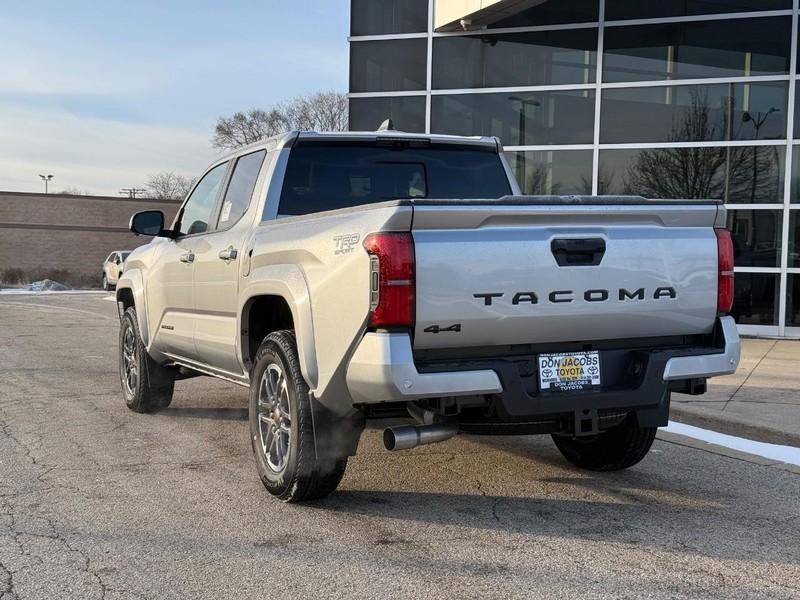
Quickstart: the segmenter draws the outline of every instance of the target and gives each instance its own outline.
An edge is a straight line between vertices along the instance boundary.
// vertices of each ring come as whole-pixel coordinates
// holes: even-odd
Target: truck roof
[[[265,148],[269,150],[291,147],[297,140],[366,141],[375,141],[379,139],[418,140],[429,140],[435,143],[480,146],[493,148],[499,151],[502,147],[498,138],[492,137],[443,135],[437,134],[411,133],[393,130],[383,130],[385,131],[361,132],[327,132],[305,131],[293,131],[273,136],[239,148],[220,157],[218,161],[226,160],[231,157]]]

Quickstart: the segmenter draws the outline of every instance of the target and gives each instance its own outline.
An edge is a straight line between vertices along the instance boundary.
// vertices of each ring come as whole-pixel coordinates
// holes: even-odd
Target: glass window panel
[[[783,203],[783,180],[785,148],[778,146],[750,146],[717,148],[676,148],[609,150],[600,150],[599,191],[603,194],[633,194],[655,199],[721,199],[728,203]]]
[[[738,324],[767,325],[778,325],[779,295],[779,276],[775,274],[745,273],[735,273],[734,294],[734,301],[731,313]]]
[[[792,0],[659,0],[655,1],[629,0],[606,0],[605,15],[605,20],[615,20],[713,14],[771,10],[792,9]]]
[[[434,39],[433,62],[433,87],[439,89],[520,86],[584,83],[595,82],[596,63],[597,29],[572,31],[561,31],[503,34],[480,36],[454,36]]]
[[[783,74],[788,73],[790,48],[791,16],[676,23],[615,27],[608,27],[604,34],[604,46],[603,77],[605,82]]]
[[[401,131],[420,133],[425,132],[425,120],[426,100],[424,96],[403,96],[399,97],[353,98],[349,99],[349,127],[351,131],[376,131],[381,124],[388,118],[392,119],[394,128]]]
[[[734,250],[734,265],[742,267],[779,267],[781,259],[781,246],[783,214],[781,210],[770,210],[758,209],[756,210],[728,210],[727,225],[732,234]]]
[[[790,210],[788,250],[788,268],[800,268],[800,211],[796,210]],[[800,296],[797,300],[800,301]]]
[[[800,119],[797,118],[800,117],[800,94],[796,93],[795,100],[795,111],[794,128],[793,137],[796,139],[800,138]],[[800,44],[797,46],[800,47]]]
[[[800,204],[800,145],[796,143],[793,147],[791,177],[790,200],[791,204]],[[796,113],[797,117],[796,118],[800,117],[800,113]]]
[[[524,194],[539,195],[590,195],[592,188],[592,166],[593,154],[591,150],[560,150],[551,151],[507,152],[506,155],[518,182]]]
[[[427,32],[428,14],[428,0],[351,0],[351,35],[356,36]]]
[[[782,139],[786,134],[788,83],[729,83],[723,84],[613,89],[604,90],[601,107],[601,143],[665,142],[721,140]]]
[[[263,161],[267,151],[263,150],[240,157],[236,162],[220,211],[218,222],[218,228],[225,229],[236,223],[247,210],[249,206]]]
[[[219,191],[228,167],[228,163],[222,163],[209,171],[196,186],[184,205],[178,231],[182,235],[190,235],[207,232],[209,228],[209,224]]]
[[[599,17],[599,11],[598,0],[553,0],[540,3],[536,6],[519,12],[506,18],[490,24],[489,28],[501,28],[570,23],[597,21]]]
[[[351,142],[301,142],[292,149],[289,157],[280,201],[279,214],[296,215],[356,206],[396,199],[427,197],[439,199],[494,199],[510,194],[511,190],[506,172],[498,154],[493,148],[457,147],[445,144],[419,148],[378,147],[373,143]]]
[[[431,107],[431,132],[463,135],[498,136],[505,146],[586,143],[593,143],[594,91],[590,90],[576,91],[461,94],[455,95],[433,95]]]
[[[368,92],[422,90],[426,89],[427,47],[427,39],[403,39],[393,40],[350,42],[350,92]]]
[[[787,280],[786,324],[788,326],[800,327],[800,275],[794,274],[789,274]]]

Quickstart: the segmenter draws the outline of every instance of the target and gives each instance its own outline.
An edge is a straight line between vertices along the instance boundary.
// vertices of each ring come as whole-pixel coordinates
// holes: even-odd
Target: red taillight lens
[[[732,308],[734,296],[734,256],[732,239],[730,232],[726,229],[715,229],[717,239],[718,257],[718,301],[717,310],[721,313],[728,313]]]
[[[364,246],[370,257],[370,304],[371,314],[369,326],[373,328],[390,328],[397,327],[410,328],[414,326],[415,280],[415,263],[413,239],[410,233],[376,233],[368,236],[364,241]]]

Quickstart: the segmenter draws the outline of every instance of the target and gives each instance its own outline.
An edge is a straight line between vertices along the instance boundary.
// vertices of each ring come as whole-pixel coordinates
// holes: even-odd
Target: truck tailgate
[[[416,322],[414,345],[416,349],[496,346],[500,345],[617,339],[709,333],[716,319],[718,266],[715,223],[724,223],[724,208],[715,203],[669,203],[620,201],[616,203],[536,203],[536,199],[515,198],[504,201],[481,203],[415,202],[412,230],[416,256]]]

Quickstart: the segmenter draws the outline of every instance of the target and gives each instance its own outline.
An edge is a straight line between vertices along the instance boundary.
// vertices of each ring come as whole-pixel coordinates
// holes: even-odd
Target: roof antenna
[[[377,131],[395,131],[395,130],[392,119],[390,118],[389,118],[382,122]]]

